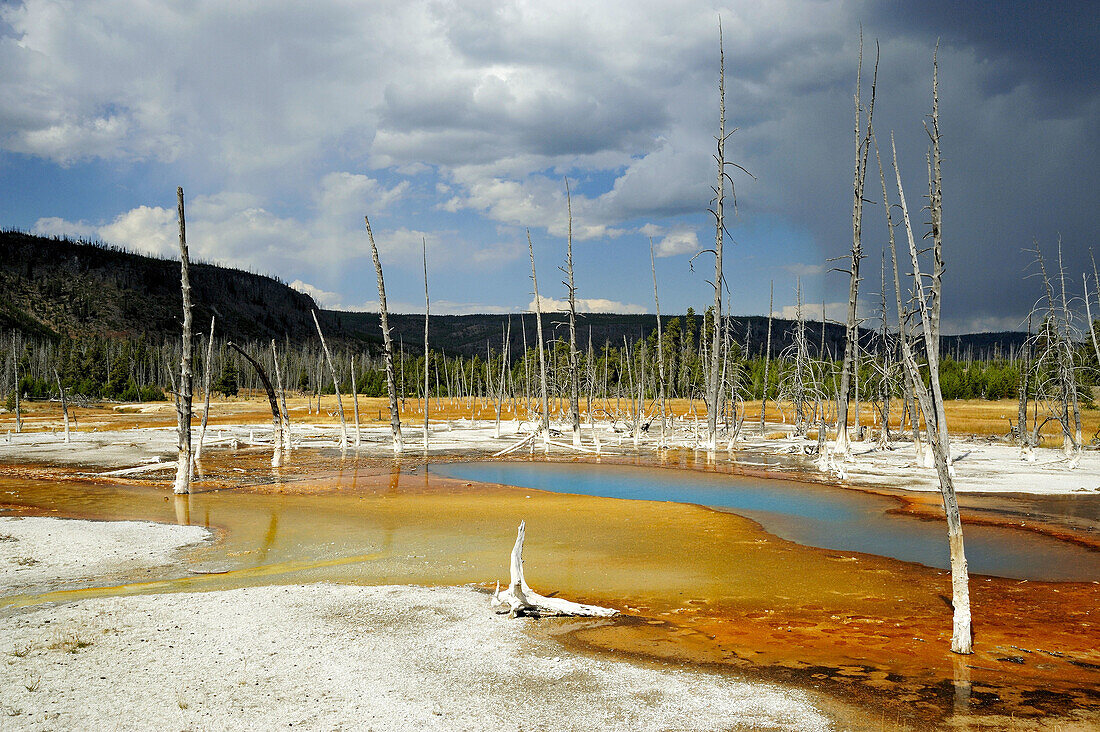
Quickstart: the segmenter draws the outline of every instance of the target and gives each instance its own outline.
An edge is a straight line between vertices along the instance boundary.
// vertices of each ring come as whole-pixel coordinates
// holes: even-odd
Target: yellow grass
[[[81,431],[174,425],[176,420],[174,405],[169,402],[119,404],[99,403],[85,407],[70,407],[71,428]],[[959,400],[946,403],[949,430],[954,435],[1006,436],[1016,421],[1019,407],[1015,400]],[[211,403],[210,424],[246,423],[267,424],[272,416],[268,403],[262,392],[248,394],[242,390],[241,396],[225,399],[216,396]],[[444,397],[430,400],[429,411],[431,420],[496,419],[496,405],[494,400]],[[335,395],[324,395],[317,408],[317,399],[291,395],[287,400],[292,422],[339,424],[339,412]],[[23,402],[23,430],[27,432],[61,430],[61,407],[57,402]],[[388,398],[359,396],[358,401],[362,425],[389,424]],[[705,421],[706,411],[702,400],[669,399],[666,408],[669,414],[684,419]],[[628,417],[632,406],[629,400],[612,398],[593,400],[596,420]],[[532,419],[539,406],[536,399],[506,401],[501,410],[501,420]],[[423,420],[423,400],[410,398],[401,402],[402,423],[415,424]],[[1086,443],[1100,431],[1100,409],[1082,409],[1082,432]],[[768,423],[781,423],[794,418],[789,404],[781,411],[773,401],[768,401]],[[1044,445],[1056,445],[1061,443],[1061,427],[1052,420],[1042,430]],[[865,402],[860,411],[861,425],[878,428],[877,413]],[[758,400],[744,403],[746,423],[752,425],[759,421],[760,404]],[[568,411],[568,400],[551,400],[551,410],[555,420],[565,419]],[[15,431],[14,413],[0,414],[0,432]],[[890,426],[896,433],[902,404],[895,399],[891,404]],[[350,395],[342,395],[345,418],[350,425],[353,421],[353,404]],[[194,405],[196,424],[201,417],[202,401],[197,396]],[[1032,429],[1036,407],[1028,405],[1028,430]],[[589,409],[586,400],[581,399],[582,421],[587,422]],[[646,405],[648,415],[660,409],[651,399]],[[849,425],[855,425],[854,409],[849,418]]]

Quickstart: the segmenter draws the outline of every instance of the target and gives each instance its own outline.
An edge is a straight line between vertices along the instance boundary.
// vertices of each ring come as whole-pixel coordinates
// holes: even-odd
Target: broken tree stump
[[[618,611],[614,609],[577,603],[559,598],[545,597],[533,591],[524,580],[522,552],[525,532],[525,522],[521,522],[518,529],[517,538],[511,554],[510,569],[510,582],[507,589],[501,592],[498,586],[492,597],[491,606],[500,614],[506,613],[511,617],[526,615],[541,617],[548,616],[610,617],[618,615]]]

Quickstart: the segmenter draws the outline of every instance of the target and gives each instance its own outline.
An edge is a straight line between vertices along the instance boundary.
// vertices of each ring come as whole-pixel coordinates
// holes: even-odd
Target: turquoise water
[[[894,499],[855,490],[769,479],[709,474],[692,471],[611,465],[533,462],[453,463],[432,465],[431,472],[446,477],[556,492],[615,498],[696,504],[729,511],[758,521],[769,533],[800,544],[834,550],[874,554],[943,569],[949,568],[946,523],[886,513],[899,505]],[[1100,581],[1100,552],[1029,531],[963,524],[970,573],[1034,580],[1063,581]],[[1096,497],[1080,497],[1085,501],[1096,501]]]

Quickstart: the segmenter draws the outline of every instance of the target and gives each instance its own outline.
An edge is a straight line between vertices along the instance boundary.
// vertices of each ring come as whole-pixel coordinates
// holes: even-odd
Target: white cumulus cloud
[[[576,311],[580,313],[607,313],[630,314],[643,314],[647,312],[646,307],[600,298],[575,298]],[[553,312],[568,311],[569,305],[567,300],[559,300],[540,295],[538,301],[542,312]],[[534,312],[536,308],[536,300],[532,299],[527,308],[529,312]]]

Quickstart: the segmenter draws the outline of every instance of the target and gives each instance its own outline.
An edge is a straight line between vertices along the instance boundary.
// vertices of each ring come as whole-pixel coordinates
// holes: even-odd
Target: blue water
[[[709,474],[692,471],[610,465],[533,462],[454,463],[431,465],[430,471],[445,477],[558,492],[614,498],[697,504],[729,511],[758,521],[767,532],[800,544],[834,550],[874,554],[943,569],[949,568],[946,521],[933,521],[886,513],[899,505],[895,499],[855,490],[769,479]],[[1100,581],[1100,552],[1029,531],[963,524],[966,553],[971,573],[1034,580],[1065,581]]]

